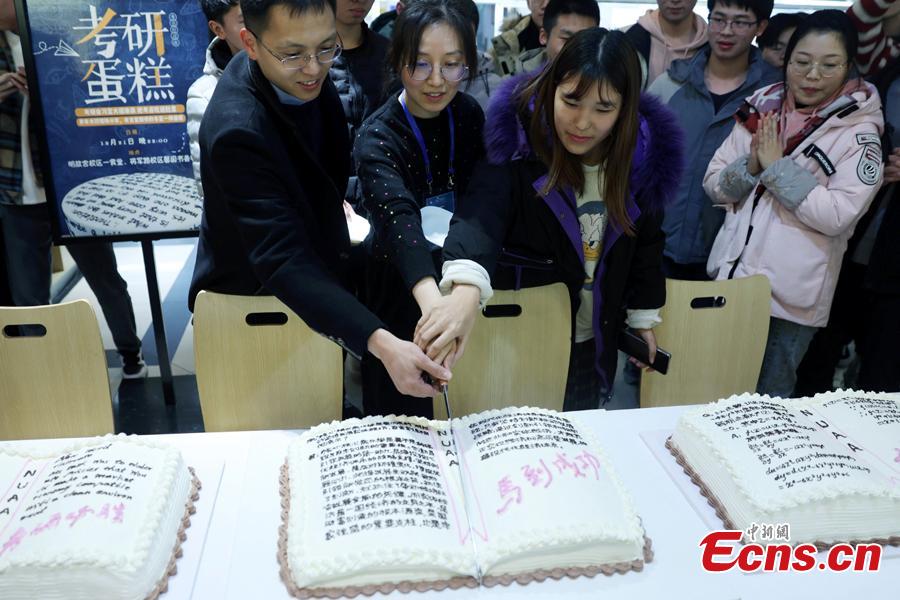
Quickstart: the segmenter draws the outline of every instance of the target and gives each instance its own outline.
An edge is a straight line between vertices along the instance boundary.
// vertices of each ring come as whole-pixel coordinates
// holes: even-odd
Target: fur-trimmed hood
[[[661,210],[676,194],[684,166],[684,137],[676,116],[656,96],[641,94],[639,107],[640,127],[630,177],[632,193],[642,206],[652,211]],[[494,95],[487,113],[484,130],[485,146],[488,159],[493,165],[532,156],[532,150],[525,130],[518,116],[516,94],[537,74],[529,73],[509,78]]]

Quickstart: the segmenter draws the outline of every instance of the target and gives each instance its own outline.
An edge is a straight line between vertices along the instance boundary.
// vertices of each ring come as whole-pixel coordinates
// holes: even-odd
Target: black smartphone
[[[661,348],[657,348],[654,363],[649,363],[649,347],[643,338],[633,330],[627,328],[620,331],[618,338],[618,349],[623,352],[645,364],[649,364],[654,369],[658,372],[664,375],[667,373],[671,354]]]

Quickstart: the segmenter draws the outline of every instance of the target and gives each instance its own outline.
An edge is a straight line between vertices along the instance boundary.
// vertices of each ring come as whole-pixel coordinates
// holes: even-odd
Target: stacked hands
[[[414,286],[413,294],[423,314],[417,325],[412,342],[399,339],[384,329],[379,329],[370,337],[368,347],[370,352],[383,363],[397,390],[406,395],[429,398],[440,392],[440,386],[449,382],[452,376],[450,369],[462,355],[479,307],[480,292],[477,287],[470,285],[455,285],[450,295],[443,296],[433,278],[428,276]]]
[[[422,315],[415,328],[413,343],[432,361],[446,370],[449,375],[452,368],[463,354],[479,309],[480,291],[475,285],[455,284],[450,294],[443,296],[431,280],[430,285],[424,301],[420,301]],[[450,377],[440,377],[433,383],[434,389],[438,391],[441,384],[447,383]],[[419,296],[414,290],[414,294],[419,300]]]
[[[446,296],[440,296],[430,303],[417,324],[413,341],[431,359],[450,370],[463,354],[478,311],[480,298],[480,291],[475,285],[459,284],[454,286],[452,292]]]
[[[758,175],[776,161],[783,157],[783,147],[778,138],[778,114],[774,111],[762,115],[757,131],[752,134],[748,166],[748,173],[754,176]]]
[[[463,354],[480,307],[480,291],[477,286],[466,284],[455,284],[450,294],[442,295],[433,279],[429,277],[419,282],[413,289],[413,294],[421,309],[422,315],[416,326],[412,343],[393,338],[400,345],[402,351],[380,357],[400,393],[426,398],[440,392],[440,386],[449,382],[452,376],[451,370]],[[654,360],[656,352],[656,341],[652,329],[637,329],[637,333],[648,343],[650,362]],[[630,356],[629,361],[642,369],[653,370],[649,366]],[[412,369],[404,367],[412,364]]]

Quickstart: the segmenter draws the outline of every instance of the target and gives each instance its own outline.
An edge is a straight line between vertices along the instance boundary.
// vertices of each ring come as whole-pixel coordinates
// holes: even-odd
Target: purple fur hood
[[[645,210],[660,211],[677,192],[684,165],[684,135],[673,112],[655,96],[642,92],[639,105],[640,127],[630,177],[632,195]],[[536,74],[529,73],[509,78],[496,92],[488,109],[484,131],[485,145],[488,159],[491,163],[496,164],[529,157],[532,153],[528,138],[517,114],[516,93]]]

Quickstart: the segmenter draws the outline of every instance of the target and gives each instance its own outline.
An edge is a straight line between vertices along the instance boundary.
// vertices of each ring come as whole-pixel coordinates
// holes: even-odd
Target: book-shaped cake
[[[788,524],[791,544],[814,543],[821,547],[841,542],[900,543],[900,395],[838,391],[801,399],[780,399],[746,394],[688,410],[682,415],[667,446],[714,507],[727,528],[746,531],[752,524]]]
[[[177,450],[130,437],[108,436],[71,446],[63,452],[51,454],[27,453],[0,447],[0,596],[3,600],[65,598],[69,600],[141,600],[156,597],[166,590],[169,574],[173,574],[199,485]]]
[[[314,427],[290,445],[282,476],[282,523],[279,546],[282,579],[295,597],[353,596],[361,593],[437,589],[497,584],[640,570],[650,558],[650,548],[634,506],[605,455],[587,430],[565,415],[541,409],[507,408],[444,422],[404,417],[370,417]]]

